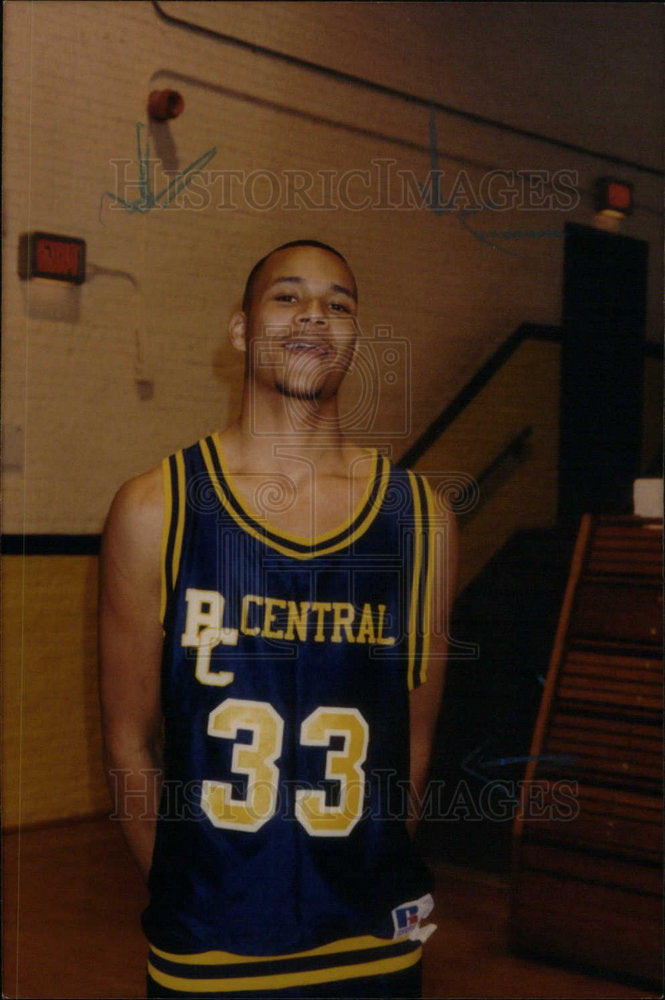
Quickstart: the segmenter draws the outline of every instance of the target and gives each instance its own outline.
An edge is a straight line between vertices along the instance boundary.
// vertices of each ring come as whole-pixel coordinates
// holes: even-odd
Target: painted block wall
[[[226,345],[226,325],[254,260],[283,240],[314,236],[346,253],[360,284],[363,363],[350,378],[343,405],[348,432],[398,458],[506,337],[522,322],[557,325],[560,315],[563,228],[567,221],[592,224],[594,178],[612,172],[635,184],[637,208],[622,230],[651,243],[649,336],[657,341],[661,328],[661,177],[608,159],[616,156],[655,166],[645,135],[661,120],[658,46],[643,46],[663,12],[646,3],[608,23],[589,11],[569,12],[567,39],[558,5],[512,5],[501,17],[491,4],[162,3],[159,10],[237,39],[223,40],[169,23],[150,2],[16,2],[4,7],[3,406],[3,531],[8,534],[97,534],[118,484],[230,419],[238,407],[243,360]],[[87,814],[106,808],[96,692],[94,558],[4,556],[5,824],[30,823]],[[512,397],[542,408],[547,445],[539,453],[551,474],[555,392],[534,371],[541,361],[521,354],[468,426],[460,424],[420,465],[472,475],[513,432]],[[87,241],[87,281],[78,288],[17,277],[19,236],[34,229],[81,237]],[[479,511],[467,543],[466,576],[488,556],[495,540],[552,512],[535,493],[524,508],[515,500],[534,488],[525,467],[493,504]],[[185,98],[185,112],[168,124],[149,124],[145,110],[149,92],[173,87]],[[202,156],[206,166],[175,196],[149,201]],[[431,168],[443,171],[439,203],[426,191]],[[569,146],[546,142],[531,133],[548,134]],[[331,69],[327,74],[302,64],[302,59]]]
[[[8,3],[6,7],[3,423],[9,448],[4,483],[4,532],[97,533],[119,482],[154,464],[166,453],[227,422],[237,409],[241,361],[226,344],[226,325],[253,261],[278,242],[310,235],[340,246],[357,273],[361,297],[360,325],[374,361],[377,329],[396,339],[393,369],[360,372],[348,392],[350,411],[359,392],[378,395],[378,409],[348,430],[379,442],[397,458],[496,346],[522,322],[557,324],[560,318],[561,236],[566,221],[591,223],[593,179],[613,169],[609,162],[405,100],[183,29],[160,18],[151,2]],[[461,86],[459,60],[447,71],[437,63],[449,5],[307,4],[267,5],[167,3],[164,8],[279,48],[288,29],[311,59],[396,87],[412,87],[442,104]],[[79,288],[17,279],[16,258],[20,233],[40,229],[86,239],[89,279]],[[650,335],[660,334],[660,178],[624,167],[621,175],[635,183],[638,207],[623,231],[649,240],[652,248]],[[137,123],[153,195],[206,152],[212,154],[206,168],[168,205],[140,211]],[[147,126],[146,103],[150,90],[170,87],[182,92],[186,110],[171,123]],[[458,50],[468,49],[483,23],[470,5],[453,5],[449,28],[458,32]],[[444,173],[440,188],[445,211],[419,195],[434,162]],[[535,121],[532,101],[544,84],[534,70],[535,94],[513,95],[513,116]],[[576,95],[567,72],[560,70],[559,98],[566,106]],[[559,40],[552,38],[551,64],[540,69],[552,79]],[[368,372],[376,378],[378,389],[365,385]]]

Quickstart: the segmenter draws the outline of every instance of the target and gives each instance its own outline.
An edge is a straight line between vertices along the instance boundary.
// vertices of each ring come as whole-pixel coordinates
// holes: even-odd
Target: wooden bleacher
[[[521,812],[515,824],[510,935],[512,950],[656,984],[662,977],[663,946],[662,811],[663,771],[663,677],[662,520],[587,515],[582,520],[524,783]]]

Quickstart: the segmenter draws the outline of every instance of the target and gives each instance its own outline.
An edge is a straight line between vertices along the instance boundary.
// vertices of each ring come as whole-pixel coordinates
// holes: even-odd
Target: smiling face
[[[349,267],[335,254],[315,246],[304,245],[275,251],[265,262],[256,276],[248,316],[244,316],[245,326],[244,334],[245,348],[248,352],[247,374],[255,383],[276,389],[283,395],[301,399],[326,400],[335,395],[351,363],[357,337],[357,299],[355,281]]]

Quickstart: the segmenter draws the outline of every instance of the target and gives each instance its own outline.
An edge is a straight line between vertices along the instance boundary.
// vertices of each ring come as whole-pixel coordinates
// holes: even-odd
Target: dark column
[[[616,514],[632,513],[632,483],[639,473],[641,439],[648,244],[643,241],[575,224],[566,224],[563,296],[559,476],[559,513],[562,523],[575,523],[584,512]]]

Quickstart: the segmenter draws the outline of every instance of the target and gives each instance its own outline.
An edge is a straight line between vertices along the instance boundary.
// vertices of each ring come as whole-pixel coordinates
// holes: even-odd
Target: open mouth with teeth
[[[309,354],[322,357],[327,357],[329,353],[325,346],[317,342],[301,340],[287,341],[283,346],[289,353],[298,355],[305,354]]]

